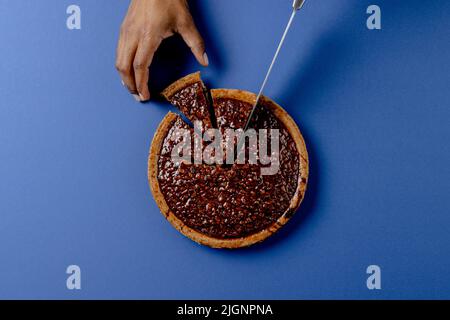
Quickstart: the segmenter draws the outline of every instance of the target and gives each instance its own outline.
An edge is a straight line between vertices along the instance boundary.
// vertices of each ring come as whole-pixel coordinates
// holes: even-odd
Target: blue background
[[[183,237],[164,220],[151,196],[147,181],[147,154],[155,128],[171,107],[162,101],[138,105],[124,89],[114,68],[118,30],[127,8],[127,1],[0,0],[0,298],[158,298],[209,299],[400,298],[450,298],[450,165],[450,107],[450,38],[450,1],[350,0],[308,1],[294,23],[266,92],[290,112],[305,135],[311,159],[310,185],[303,206],[289,224],[266,242],[245,250],[223,251],[202,247]],[[180,39],[165,41],[152,68],[152,88],[155,92],[182,75],[201,69],[209,87],[241,88],[257,92],[290,13],[291,0],[191,0],[198,26],[206,40],[211,67],[200,69]],[[74,2],[82,9],[82,29],[71,31],[66,28],[66,7]],[[78,264],[82,271],[82,290],[66,290],[66,268],[69,264]],[[382,268],[382,291],[366,289],[366,268],[373,263]],[[370,31],[366,27],[368,5],[377,3],[382,9],[382,31]]]

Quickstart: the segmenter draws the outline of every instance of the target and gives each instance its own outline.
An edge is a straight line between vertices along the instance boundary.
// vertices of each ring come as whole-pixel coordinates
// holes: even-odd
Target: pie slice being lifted
[[[197,72],[180,79],[165,89],[162,94],[169,102],[175,106],[193,123],[196,121],[202,121],[204,128],[212,128],[211,115],[210,116],[208,101],[205,93],[206,89],[200,77],[200,72]]]
[[[268,98],[263,96],[250,127],[256,129],[279,129],[279,170],[273,175],[261,175],[262,164],[234,164],[227,166],[216,164],[194,164],[172,160],[171,153],[179,139],[176,134],[178,128],[194,131],[178,115],[169,112],[159,125],[152,142],[148,165],[149,184],[154,197],[162,213],[173,226],[184,235],[199,243],[217,248],[235,248],[248,246],[265,239],[275,232],[287,222],[299,207],[305,193],[308,176],[308,156],[303,138],[296,124],[283,108]],[[212,120],[200,77],[197,73],[178,80],[164,91],[163,95],[180,109],[191,120],[201,120],[211,125]],[[220,130],[242,128],[256,99],[256,95],[247,91],[223,89],[211,90],[215,116]]]

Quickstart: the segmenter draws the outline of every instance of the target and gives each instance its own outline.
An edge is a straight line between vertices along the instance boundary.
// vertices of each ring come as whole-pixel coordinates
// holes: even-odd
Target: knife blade
[[[271,73],[280,52],[293,21],[298,10],[299,10],[303,7],[305,0],[293,0],[293,10],[290,17],[287,25],[278,46],[274,56],[267,72],[265,78],[257,95],[256,100],[248,117],[244,128],[244,132],[247,130],[249,125],[256,110],[258,104]],[[242,147],[241,142],[238,145],[238,151]]]

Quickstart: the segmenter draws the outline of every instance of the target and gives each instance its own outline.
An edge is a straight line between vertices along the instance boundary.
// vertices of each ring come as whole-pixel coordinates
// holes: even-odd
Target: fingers
[[[133,65],[135,55],[137,48],[138,43],[137,39],[126,34],[122,33],[120,37],[117,49],[116,66],[121,78],[124,85],[138,102],[140,100],[136,86],[135,81]]]
[[[193,54],[199,63],[204,66],[209,66],[209,60],[207,55],[205,51],[205,46],[204,41],[196,27],[191,15],[188,15],[183,21],[180,25],[178,31],[186,43],[190,48]]]
[[[137,49],[133,64],[134,78],[137,90],[141,101],[146,101],[150,99],[150,94],[148,86],[149,74],[149,67],[153,59],[154,55],[160,44],[163,38],[148,37],[144,37],[140,42]]]
[[[185,2],[133,2],[122,25],[117,51],[116,67],[121,77],[123,83],[134,97],[139,101],[146,101],[150,99],[150,92],[148,87],[149,73],[149,68],[151,64],[155,53],[163,39],[173,35],[174,32],[178,32],[183,38],[200,64],[207,67],[209,63],[205,48],[204,42],[196,27],[192,17],[187,7],[173,6],[174,3],[187,5]],[[136,8],[139,3],[143,8]]]
[[[163,39],[159,37],[148,36],[142,37],[140,41],[136,39],[136,35],[132,35],[126,32],[123,32],[120,37],[117,52],[116,67],[121,77],[123,83],[137,101],[146,101],[150,99],[150,94],[148,86],[149,72],[149,67],[153,59],[154,54]]]

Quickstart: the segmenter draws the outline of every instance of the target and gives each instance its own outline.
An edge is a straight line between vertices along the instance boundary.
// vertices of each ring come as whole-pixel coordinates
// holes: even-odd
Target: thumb
[[[199,63],[204,66],[209,66],[209,60],[205,50],[205,46],[204,41],[196,27],[192,18],[193,17],[189,17],[187,23],[183,23],[182,27],[179,28],[179,32],[183,39],[190,48],[193,54]]]

